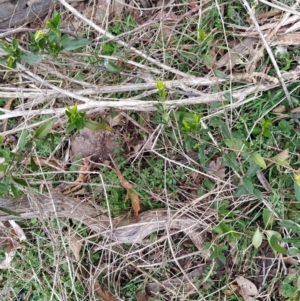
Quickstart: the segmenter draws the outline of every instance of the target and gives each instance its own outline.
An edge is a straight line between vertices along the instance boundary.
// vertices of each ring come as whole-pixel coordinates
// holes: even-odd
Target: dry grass
[[[53,132],[62,139],[50,152],[49,159],[55,159],[66,165],[68,158],[67,148],[73,137],[64,137],[66,124],[65,108],[78,103],[79,111],[86,111],[88,116],[109,117],[109,112],[126,114],[126,119],[116,125],[121,138],[129,145],[130,132],[125,124],[133,124],[135,136],[141,139],[129,146],[128,162],[119,162],[139,178],[140,189],[147,193],[149,199],[142,201],[152,203],[155,210],[140,214],[139,220],[129,219],[128,204],[122,215],[115,213],[111,200],[114,196],[113,188],[123,202],[124,195],[111,167],[98,163],[98,169],[88,172],[91,178],[88,189],[78,199],[78,207],[84,201],[102,212],[98,217],[93,216],[93,223],[105,223],[101,230],[79,219],[58,218],[60,209],[52,198],[53,214],[52,219],[22,221],[21,225],[27,235],[27,242],[18,250],[10,268],[5,272],[0,300],[15,300],[23,288],[25,300],[67,300],[196,300],[243,300],[236,292],[226,297],[224,292],[234,280],[234,275],[254,271],[258,262],[247,256],[249,248],[244,245],[252,239],[246,231],[237,239],[232,239],[229,245],[231,249],[222,249],[228,258],[224,266],[218,256],[211,260],[214,250],[227,244],[212,232],[212,228],[232,216],[232,225],[238,225],[240,219],[248,220],[253,227],[254,211],[258,216],[264,208],[269,208],[278,217],[269,195],[265,193],[262,204],[253,197],[234,198],[233,194],[239,184],[235,178],[243,179],[239,173],[227,169],[225,177],[218,177],[203,166],[197,158],[191,159],[184,147],[185,135],[177,118],[171,119],[182,108],[193,113],[198,109],[202,112],[201,127],[208,130],[206,142],[200,134],[194,138],[201,144],[205,144],[207,153],[212,153],[210,161],[216,159],[213,155],[230,151],[224,145],[221,131],[213,132],[208,124],[214,116],[222,120],[231,131],[241,121],[245,105],[251,106],[267,92],[281,87],[291,110],[293,105],[289,84],[299,82],[299,66],[286,72],[281,71],[270,47],[286,43],[299,45],[298,38],[288,41],[283,39],[287,21],[293,16],[298,16],[298,1],[291,7],[275,6],[282,11],[270,19],[260,20],[262,13],[255,13],[247,1],[242,1],[244,8],[243,15],[251,19],[249,27],[232,24],[233,31],[228,33],[228,20],[225,10],[232,4],[215,1],[182,4],[173,2],[163,4],[153,19],[144,21],[133,29],[115,36],[108,31],[116,20],[105,19],[100,26],[64,0],[59,0],[58,7],[66,30],[72,30],[72,23],[79,25],[76,34],[89,33],[95,39],[84,53],[63,52],[55,62],[47,54],[39,65],[18,64],[17,68],[8,73],[2,64],[3,81],[0,88],[0,98],[14,99],[10,107],[0,108],[0,120],[8,122],[8,128],[3,128],[2,136],[19,135],[25,130],[33,131],[47,119],[55,117],[56,123]],[[27,165],[17,166],[13,173],[23,176],[34,188],[27,188],[25,194],[51,194],[60,174],[60,182],[73,183],[77,172],[60,165],[56,170],[44,167],[38,159],[39,170],[33,173]],[[223,38],[217,35],[206,48],[212,59],[210,64],[198,54],[184,62],[182,54],[188,54],[192,48],[202,43],[193,32],[213,8],[217,11]],[[286,263],[282,257],[271,258],[273,269],[264,274],[259,297],[263,300],[271,300],[276,290],[276,279],[283,276]],[[158,78],[166,83],[168,98],[165,102],[165,109],[170,119],[166,124],[152,122],[158,105],[156,82]],[[142,170],[154,161],[163,161],[161,187],[151,185]],[[248,52],[241,48],[238,62],[231,56],[222,52],[222,48],[234,49],[245,34],[256,40]],[[110,58],[124,70],[125,75],[112,73],[91,66],[96,60],[100,61]],[[251,142],[253,130],[272,109],[281,103],[281,99],[275,104],[260,112],[250,128],[246,124],[247,140]],[[116,55],[101,54],[107,39],[119,47]],[[225,200],[230,204],[230,210],[222,215],[216,206]],[[212,189],[204,187],[201,196],[197,195],[199,186],[204,186],[204,179],[211,179]],[[36,148],[30,153],[36,158],[45,159]],[[261,1],[262,10],[270,12],[269,2]],[[155,292],[156,296],[149,299],[144,290]],[[21,44],[24,48],[28,41],[26,36]],[[147,136],[143,142],[137,132]],[[96,11],[96,3],[89,3]],[[14,152],[18,152],[18,146],[14,144]],[[276,149],[281,150],[282,146],[277,144]],[[163,208],[155,211],[158,204]],[[174,177],[175,185],[169,183]],[[139,8],[141,13],[148,9]],[[163,19],[167,13],[170,19]],[[267,277],[270,284],[266,287]],[[272,75],[270,69],[276,70]]]

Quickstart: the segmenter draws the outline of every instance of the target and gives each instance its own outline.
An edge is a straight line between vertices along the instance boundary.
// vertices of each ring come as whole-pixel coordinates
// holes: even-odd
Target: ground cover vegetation
[[[299,128],[300,122],[299,83],[299,6],[297,1],[140,1],[86,1],[70,3],[58,0],[44,19],[30,24],[30,30],[20,32],[7,30],[0,41],[1,57],[0,117],[1,123],[0,156],[1,285],[0,300],[126,300],[130,301],[159,300],[300,300],[299,244],[300,228],[300,149]]]

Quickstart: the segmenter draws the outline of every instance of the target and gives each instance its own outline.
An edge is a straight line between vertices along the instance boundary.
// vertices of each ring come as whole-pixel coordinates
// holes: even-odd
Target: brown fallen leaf
[[[47,159],[33,157],[25,159],[20,163],[28,165],[32,164],[31,163],[31,158],[37,165],[44,166],[48,166],[60,171],[62,171],[64,170],[63,165],[63,163],[58,161],[59,160],[54,160],[57,162],[51,161],[47,161]]]
[[[272,192],[272,189],[268,181],[261,170],[258,170],[256,174],[257,176],[257,177],[262,185],[266,191],[271,192]]]
[[[149,299],[147,294],[142,292],[143,291],[139,291],[136,293],[136,297],[137,301],[148,301]]]
[[[132,208],[134,213],[134,217],[138,218],[138,214],[140,210],[140,201],[139,197],[135,191],[134,191],[133,187],[124,177],[118,168],[116,164],[112,158],[111,158],[115,171],[120,181],[121,186],[126,189],[127,193],[127,199],[128,197],[131,201]]]
[[[10,110],[11,108],[11,106],[14,100],[14,98],[9,98],[4,106],[5,111],[6,110]],[[8,129],[7,128],[8,119],[4,119],[3,122],[3,127],[2,131],[4,132]]]
[[[79,174],[76,180],[74,181],[77,183],[86,183],[89,176],[89,172],[91,168],[91,161],[90,163],[89,158],[84,158],[82,161],[81,168],[80,166]]]
[[[272,110],[272,112],[277,113],[284,113],[286,109],[284,105],[280,105],[278,106]]]
[[[255,296],[258,295],[258,291],[257,288],[254,283],[247,279],[242,276],[239,276],[235,279],[240,289],[239,291],[240,295],[244,298],[245,301],[248,301],[252,299],[251,296]]]
[[[300,107],[297,107],[293,109],[289,112],[292,113],[296,113],[300,112]]]
[[[257,41],[256,39],[250,38],[245,38],[245,39],[233,47],[233,49],[229,50],[221,59],[216,62],[216,64],[218,68],[222,67],[226,67],[228,69],[232,68],[238,63],[239,59],[249,53],[249,52],[254,46],[254,45]]]
[[[276,158],[281,158],[279,159],[287,160],[289,157],[289,150],[287,149],[284,150],[278,153],[275,157]]]
[[[226,175],[226,169],[224,165],[223,165],[221,161],[221,157],[218,157],[215,161],[211,161],[208,166],[208,171],[213,175],[219,179],[224,179]]]
[[[89,159],[91,158],[89,157],[83,159],[81,165],[79,172],[79,174],[77,178],[74,182],[74,184],[68,185],[62,188],[61,191],[64,195],[67,195],[72,193],[73,195],[78,194],[76,195],[85,193],[85,187],[82,187],[81,183],[86,183],[88,179],[90,170],[92,165]]]
[[[9,220],[9,222],[11,226],[13,229],[13,234],[18,237],[20,241],[23,241],[27,239],[27,238],[23,230],[15,221],[11,220]]]
[[[233,284],[229,285],[229,287],[231,289],[225,290],[224,289],[224,294],[227,296],[229,296],[233,294],[234,292],[238,290],[238,286],[234,284]]]
[[[106,289],[101,287],[97,279],[93,279],[94,285],[92,286],[94,286],[92,291],[95,291],[99,298],[104,301],[118,301],[113,295],[111,292]]]
[[[72,251],[74,255],[77,262],[81,261],[80,260],[80,252],[82,245],[81,237],[79,235],[75,234],[69,237],[69,244],[70,248]]]

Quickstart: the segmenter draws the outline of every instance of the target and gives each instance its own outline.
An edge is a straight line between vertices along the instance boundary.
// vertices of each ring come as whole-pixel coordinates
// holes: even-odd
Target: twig
[[[265,47],[271,60],[276,72],[284,92],[288,101],[289,105],[291,109],[294,108],[290,95],[288,91],[285,83],[283,79],[277,63],[271,50],[262,32],[254,14],[247,1],[245,0],[243,0],[243,3],[247,10],[256,28]]]

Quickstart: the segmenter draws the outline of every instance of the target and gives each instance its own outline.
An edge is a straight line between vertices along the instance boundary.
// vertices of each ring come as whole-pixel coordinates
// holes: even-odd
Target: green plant
[[[104,123],[99,123],[94,121],[87,118],[85,112],[80,112],[79,113],[77,104],[72,107],[67,107],[66,112],[66,114],[68,118],[68,125],[66,130],[67,132],[68,133],[75,129],[80,130],[86,127],[92,130],[101,130],[103,129],[109,131],[113,131],[111,130],[113,129]]]
[[[60,27],[61,25],[61,15],[56,11],[54,11],[52,17],[46,22],[47,30],[39,30],[34,34],[30,33],[31,39],[31,49],[34,54],[42,53],[50,54],[56,60],[58,56],[62,51],[69,51],[84,47],[90,44],[90,41],[84,38],[72,38],[67,34],[62,34]]]
[[[2,40],[0,40],[0,48],[4,50],[7,54],[2,57],[4,58],[1,58],[0,63],[6,63],[7,67],[11,69],[15,69],[17,65],[17,63],[21,61],[22,60],[25,62],[32,64],[36,64],[40,62],[42,58],[40,56],[20,50],[18,41],[14,38],[11,43],[11,44],[6,42]]]

